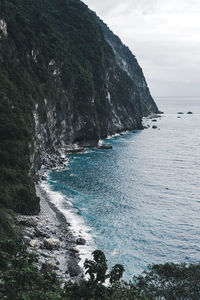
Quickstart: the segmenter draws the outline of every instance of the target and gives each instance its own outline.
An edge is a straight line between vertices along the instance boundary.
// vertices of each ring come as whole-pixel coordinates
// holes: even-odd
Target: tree
[[[125,270],[123,266],[124,265],[118,264],[117,264],[113,267],[112,268],[112,269],[109,275],[110,279],[110,283],[112,284],[117,282],[122,278],[123,274],[123,273]]]
[[[106,273],[107,271],[107,262],[106,258],[104,254],[101,250],[96,250],[93,252],[92,253],[94,260],[88,260],[87,258],[84,264],[84,268],[86,269],[86,274],[89,274],[90,278],[91,281],[97,283],[104,283],[107,277]]]

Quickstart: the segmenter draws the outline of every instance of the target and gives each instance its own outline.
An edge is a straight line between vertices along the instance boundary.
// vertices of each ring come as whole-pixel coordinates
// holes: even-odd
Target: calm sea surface
[[[163,263],[169,261],[194,263],[200,261],[200,97],[198,98],[160,98],[156,99],[159,109],[166,113],[155,123],[147,119],[145,123],[158,126],[157,130],[150,128],[146,130],[137,131],[108,139],[104,141],[113,146],[113,150],[102,150],[88,149],[85,154],[70,155],[70,160],[66,169],[58,172],[54,171],[50,174],[49,183],[52,190],[64,194],[63,202],[69,200],[77,210],[74,211],[89,229],[89,233],[94,239],[89,242],[94,249],[100,249],[104,251],[107,257],[109,266],[119,263],[123,264],[126,270],[125,279],[131,279],[132,275],[142,272],[148,264],[157,263]],[[184,115],[177,115],[177,112],[184,112]],[[194,114],[190,115],[186,113],[191,110]]]

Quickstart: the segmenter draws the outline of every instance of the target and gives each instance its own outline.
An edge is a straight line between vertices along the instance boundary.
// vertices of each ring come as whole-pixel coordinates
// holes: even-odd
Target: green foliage
[[[113,284],[117,282],[122,278],[123,274],[123,273],[125,270],[123,266],[124,265],[118,264],[116,264],[112,269],[109,275],[110,279],[110,283]]]
[[[6,240],[10,239],[14,240],[18,239],[21,235],[21,230],[19,226],[17,224],[15,220],[13,212],[10,210],[5,209],[5,208],[0,205],[0,234],[1,240]]]
[[[195,264],[187,265],[185,263],[181,264],[167,263],[163,265],[155,265],[151,266],[141,275],[137,277],[134,277],[134,283],[142,292],[148,299],[156,299],[177,300],[184,299],[193,300],[200,299],[200,264],[194,265]]]
[[[45,99],[49,100],[47,105],[59,107],[61,99],[67,96],[70,100],[70,105],[73,111],[73,120],[74,126],[78,120],[78,116],[87,117],[85,125],[89,130],[88,134],[92,137],[97,134],[96,129],[89,129],[93,127],[90,118],[95,114],[90,104],[96,91],[97,96],[100,85],[95,86],[100,77],[103,77],[103,69],[102,60],[107,47],[100,28],[95,19],[86,6],[81,1],[61,0],[22,0],[16,1],[2,0],[0,4],[0,17],[7,23],[8,36],[1,36],[0,59],[0,188],[0,203],[7,208],[11,208],[18,212],[29,214],[39,212],[39,202],[35,194],[35,188],[30,174],[30,156],[34,151],[34,124],[33,111],[37,103],[40,122],[45,124],[47,116],[46,108],[43,104]],[[87,135],[80,133],[78,139],[86,139]],[[68,103],[60,106],[68,107]]]
[[[47,113],[49,108],[55,108],[58,116],[63,114],[68,126],[73,126],[76,131],[73,137],[69,136],[70,142],[84,142],[90,140],[97,141],[101,135],[105,135],[109,127],[108,122],[111,116],[110,104],[107,99],[107,91],[108,85],[111,92],[111,96],[115,101],[116,105],[115,110],[126,111],[122,106],[126,106],[130,114],[135,113],[132,96],[135,87],[127,74],[118,68],[111,47],[106,43],[101,29],[94,14],[89,10],[85,4],[78,0],[20,0],[16,1],[2,0],[0,4],[0,19],[6,21],[8,36],[1,35],[0,56],[0,193],[0,203],[7,208],[26,214],[37,213],[39,209],[39,202],[36,196],[33,180],[34,169],[31,169],[30,156],[35,152],[34,145],[35,124],[33,113],[36,107],[40,124],[44,124],[47,120]],[[58,118],[54,129],[59,136],[60,129],[60,119]],[[49,150],[52,146],[50,140],[46,146]],[[47,106],[44,105],[44,99],[47,99]]]
[[[134,278],[132,282],[120,281],[124,268],[120,265],[115,265],[107,276],[106,274],[107,268],[104,253],[98,250],[93,252],[93,256],[94,260],[87,261],[86,266],[86,270],[91,270],[91,277],[87,280],[83,280],[79,283],[67,282],[63,288],[60,281],[56,278],[56,274],[51,272],[42,273],[36,268],[37,257],[27,252],[25,246],[19,242],[15,242],[8,240],[0,243],[0,299],[17,300],[25,299],[28,300],[97,300],[153,300],[157,299],[170,300],[196,300],[200,298],[200,265],[172,264],[156,265],[150,266],[148,270],[141,275]],[[110,278],[110,284],[105,285],[105,278]]]
[[[6,299],[13,300],[17,299],[21,300],[22,299],[31,300],[36,299],[40,300],[51,299],[49,300],[62,299],[61,294],[60,283],[56,278],[56,274],[52,273],[44,273],[39,272],[36,266],[34,265],[37,260],[36,256],[31,254],[27,253],[26,249],[24,245],[20,243],[14,243],[11,241],[4,242],[0,242],[0,299]]]
[[[103,252],[99,250],[97,250],[92,253],[94,260],[88,260],[87,258],[84,264],[84,268],[86,269],[86,274],[89,274],[90,278],[91,281],[97,283],[104,283],[107,277],[106,275],[107,269],[107,265],[105,256]]]

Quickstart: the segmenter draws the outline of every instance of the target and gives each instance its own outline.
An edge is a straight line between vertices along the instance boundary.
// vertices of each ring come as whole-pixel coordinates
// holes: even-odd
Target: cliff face
[[[1,166],[0,177],[2,182],[0,188],[1,194],[0,198],[2,206],[26,213],[38,212],[39,202],[35,194],[33,179],[34,173],[40,168],[46,153],[50,155],[54,154],[74,143],[84,146],[91,145],[96,146],[99,139],[116,132],[142,128],[141,118],[152,112],[159,112],[151,96],[141,69],[133,55],[96,15],[92,12],[80,0],[20,0],[15,3],[10,0],[2,0],[0,4],[0,107],[0,162]]]
[[[116,62],[121,69],[126,72],[127,75],[131,78],[135,85],[140,98],[140,105],[143,116],[152,113],[158,113],[158,108],[151,95],[141,67],[139,65],[135,57],[129,49],[129,48],[122,43],[119,37],[114,34],[102,20],[96,16],[97,21],[101,27],[105,38],[107,42],[111,47],[113,51],[115,56]]]

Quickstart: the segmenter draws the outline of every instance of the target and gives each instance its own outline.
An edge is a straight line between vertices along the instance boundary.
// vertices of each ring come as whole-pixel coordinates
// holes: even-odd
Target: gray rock
[[[185,113],[181,112],[178,112],[179,113],[176,113],[180,115]]]
[[[24,236],[24,243],[27,245],[29,245],[31,240],[32,239],[28,236]]]
[[[21,220],[19,221],[20,225],[27,227],[36,227],[37,226],[37,222],[33,219],[23,219],[25,220]]]
[[[82,271],[80,267],[77,263],[76,259],[72,259],[72,257],[68,262],[68,270],[71,277],[75,277],[82,273]]]
[[[46,263],[42,263],[42,266],[41,271],[44,273],[49,272],[54,270],[55,266],[53,262],[44,262]]]
[[[192,114],[194,113],[190,111],[188,112],[186,113],[188,114]]]
[[[96,148],[101,149],[106,149],[104,150],[112,149],[112,146],[110,145],[102,144],[104,145],[100,145]]]
[[[36,228],[35,229],[34,233],[36,237],[49,237],[49,235],[47,233],[40,229]]]
[[[158,127],[155,125],[153,125],[152,128],[155,129]]]
[[[71,248],[70,251],[74,253],[78,253],[77,254],[80,252],[79,250],[75,248]]]
[[[73,154],[80,153],[84,153],[85,152],[85,148],[83,147],[78,147],[80,148],[76,148],[66,149],[66,153],[68,153],[71,154],[69,153]]]
[[[42,256],[46,258],[49,257],[49,254],[45,252],[42,252],[41,255]]]
[[[37,249],[38,249],[40,245],[38,240],[31,240],[29,243],[30,247]]]
[[[56,250],[60,249],[60,241],[58,239],[52,238],[48,238],[50,239],[44,239],[44,245],[46,249],[51,250]]]
[[[86,244],[86,240],[83,238],[79,238],[76,240],[76,244],[79,245],[85,245]]]

